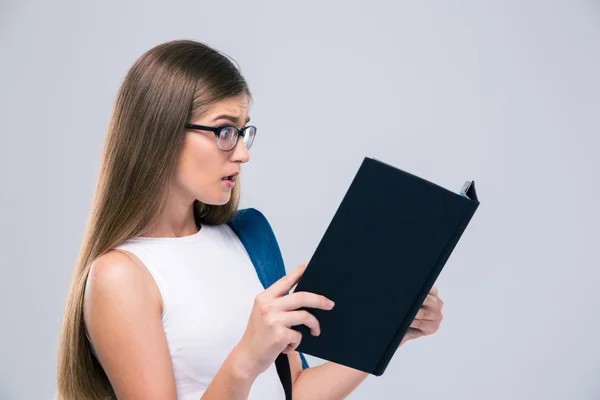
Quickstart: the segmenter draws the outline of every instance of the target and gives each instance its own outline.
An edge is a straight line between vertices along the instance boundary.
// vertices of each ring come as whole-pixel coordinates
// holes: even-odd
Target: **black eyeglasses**
[[[240,134],[243,138],[243,141],[247,149],[250,149],[253,143],[257,130],[255,126],[247,126],[240,130],[237,127],[229,125],[218,127],[212,127],[194,124],[187,124],[186,127],[190,129],[210,131],[215,133],[218,147],[224,151],[230,151],[234,149],[238,141]]]

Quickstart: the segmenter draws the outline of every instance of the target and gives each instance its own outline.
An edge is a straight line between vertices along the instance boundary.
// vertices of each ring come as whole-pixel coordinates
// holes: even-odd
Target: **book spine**
[[[403,320],[397,331],[373,372],[374,375],[381,376],[384,372],[399,346],[404,336],[417,313],[437,279],[453,250],[456,246],[466,228],[478,207],[478,203],[473,203],[472,208],[464,212],[463,216],[459,221],[452,236],[451,236],[443,250],[440,254],[439,258],[424,284],[422,289],[411,308],[407,318]]]

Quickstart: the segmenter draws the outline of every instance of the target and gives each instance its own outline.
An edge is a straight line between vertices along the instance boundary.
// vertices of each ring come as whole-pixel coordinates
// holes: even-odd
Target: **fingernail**
[[[328,300],[327,302],[328,306],[332,308],[335,304],[332,300]]]

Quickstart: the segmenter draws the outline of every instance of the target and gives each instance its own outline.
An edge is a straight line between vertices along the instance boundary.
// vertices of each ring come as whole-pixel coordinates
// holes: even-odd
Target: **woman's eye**
[[[221,130],[221,134],[223,137],[227,137],[232,136],[235,130],[235,128],[228,126]]]

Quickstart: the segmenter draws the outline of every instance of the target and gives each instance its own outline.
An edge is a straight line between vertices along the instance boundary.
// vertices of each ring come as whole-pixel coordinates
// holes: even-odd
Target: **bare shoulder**
[[[106,321],[117,317],[117,313],[122,314],[127,312],[134,313],[141,313],[151,316],[161,316],[162,304],[158,290],[151,276],[139,259],[131,253],[121,250],[112,250],[95,259],[92,263],[86,284],[84,295],[84,318],[89,331],[99,324],[103,326]]]
[[[148,277],[149,273],[143,269],[143,264],[139,265],[139,259],[130,253],[119,250],[112,250],[95,259],[91,265],[85,288],[84,297],[84,314],[87,321],[92,306],[98,305],[98,302],[109,305],[111,299],[115,301],[126,301],[140,296],[150,303],[155,301],[152,288],[151,278]]]
[[[86,295],[89,294],[93,295],[99,292],[110,291],[114,291],[126,289],[132,290],[141,289],[148,285],[148,273],[144,268],[140,261],[131,253],[121,250],[112,250],[95,259],[92,263],[87,282]]]
[[[150,274],[136,256],[120,250],[112,250],[92,261],[84,298],[84,319],[97,356],[119,398],[175,399],[175,387],[169,351],[161,320],[161,310],[156,298],[156,287]]]

